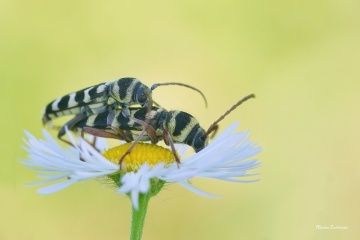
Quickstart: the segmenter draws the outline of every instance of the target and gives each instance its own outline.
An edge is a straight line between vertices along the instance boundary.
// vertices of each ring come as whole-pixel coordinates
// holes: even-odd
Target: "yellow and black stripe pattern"
[[[127,117],[124,113],[125,109],[119,109],[115,110],[115,114],[111,122],[108,122],[110,113],[110,111],[106,111],[101,113],[91,115],[81,120],[74,125],[74,129],[69,130],[81,129],[84,127],[89,127],[99,129],[105,129],[111,131],[112,127],[114,127],[123,130],[140,131],[143,129],[141,125],[137,123],[135,123],[132,119]],[[142,121],[146,121],[146,115],[152,118],[148,120],[150,126],[157,127],[158,125],[157,120],[165,109],[159,108],[152,108],[148,115],[147,108],[143,108],[129,108],[130,113],[131,117]],[[159,135],[159,138],[163,136]]]
[[[107,82],[83,89],[79,91],[61,97],[49,103],[44,110],[42,119],[43,123],[47,123],[53,119],[61,116],[75,114],[73,115],[83,114],[86,116],[103,112],[110,109],[115,109],[119,106],[123,108],[126,108],[131,105],[137,104],[144,105],[147,101],[147,97],[144,90],[151,91],[148,87],[135,78],[131,78],[120,78],[119,80],[112,82]]]
[[[191,115],[185,112],[179,111],[167,111],[162,108],[153,107],[149,113],[146,107],[141,108],[129,108],[131,117],[148,123],[155,131],[158,140],[163,140],[163,134],[165,130],[169,132],[170,136],[175,143],[180,143],[189,145],[197,152],[201,150],[208,145],[208,137],[202,138],[206,131],[200,126],[198,121]],[[132,136],[135,138],[139,131],[143,130],[142,126],[124,115],[124,109],[119,109],[115,111],[115,115],[111,122],[108,122],[110,111],[107,111],[89,116],[83,119],[73,126],[75,129],[81,129],[85,127],[89,127],[110,132],[115,135],[119,134],[113,130],[113,128],[131,132]],[[141,141],[148,141],[149,137],[145,134]]]
[[[208,138],[203,139],[202,137],[205,133],[205,131],[199,124],[195,117],[185,112],[181,111],[171,111],[167,113],[167,118],[165,122],[163,127],[167,129],[172,137],[173,141],[177,143],[181,143],[186,144],[192,147],[197,152],[201,150],[208,145]]]

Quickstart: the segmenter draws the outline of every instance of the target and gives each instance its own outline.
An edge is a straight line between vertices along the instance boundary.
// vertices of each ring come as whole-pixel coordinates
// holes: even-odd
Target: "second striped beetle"
[[[108,111],[92,115],[77,122],[70,130],[74,130],[79,129],[84,132],[98,137],[113,138],[127,141],[128,142],[134,141],[132,145],[119,161],[120,166],[126,155],[130,153],[131,151],[139,141],[150,141],[155,144],[160,140],[164,140],[165,144],[170,145],[173,154],[178,164],[181,163],[175,151],[174,143],[180,143],[190,145],[197,153],[205,148],[208,144],[209,135],[213,132],[217,130],[219,122],[226,116],[241,104],[251,98],[255,98],[255,94],[250,94],[237,102],[210,126],[207,131],[202,128],[196,118],[186,112],[180,111],[168,111],[162,108],[154,108],[150,111],[146,108],[129,108],[130,116],[126,117],[123,113],[123,109],[116,110],[114,115]],[[58,134],[60,139],[65,133],[65,129]]]

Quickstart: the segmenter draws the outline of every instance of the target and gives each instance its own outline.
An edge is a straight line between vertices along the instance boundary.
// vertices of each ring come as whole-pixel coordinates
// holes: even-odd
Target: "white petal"
[[[134,208],[139,208],[139,194],[148,192],[150,188],[150,182],[152,178],[156,178],[169,182],[177,182],[189,190],[201,195],[208,197],[216,197],[189,184],[188,180],[196,177],[209,178],[233,182],[251,182],[256,180],[239,178],[253,176],[247,172],[257,167],[261,164],[255,159],[249,159],[261,151],[261,147],[256,147],[256,144],[250,141],[248,132],[234,132],[239,124],[235,122],[226,129],[205,148],[199,152],[181,160],[180,168],[176,163],[167,166],[160,164],[151,167],[147,164],[142,165],[137,172],[129,172],[123,175],[121,179],[121,186],[118,190],[119,193],[128,194],[130,195]],[[29,154],[28,160],[22,160],[26,167],[32,170],[42,172],[38,176],[45,180],[33,184],[31,185],[46,184],[54,184],[38,190],[39,193],[44,194],[52,193],[60,190],[78,181],[105,176],[119,171],[119,166],[105,159],[97,149],[101,150],[108,147],[103,142],[99,141],[100,145],[96,150],[86,141],[67,132],[68,139],[77,147],[71,147],[65,150],[44,130],[43,133],[45,140],[38,140],[28,132],[24,131],[28,139],[24,141],[26,145],[24,148]],[[184,154],[189,147],[185,145],[176,144],[175,146],[179,154]]]
[[[211,198],[219,198],[219,196],[214,195],[203,191],[184,181],[182,181],[178,183],[183,186],[189,190],[200,195]]]
[[[56,192],[65,188],[76,182],[76,180],[74,179],[70,179],[65,181],[64,181],[54,184],[53,185],[42,188],[37,191],[40,194],[50,194]]]
[[[135,190],[131,192],[131,200],[134,208],[137,210],[139,209],[139,192]]]
[[[25,148],[29,153],[29,158],[20,161],[28,168],[32,170],[42,172],[42,174],[38,176],[45,179],[44,180],[30,185],[50,183],[56,183],[50,186],[40,189],[39,193],[44,194],[48,194],[62,189],[77,181],[80,181],[92,178],[96,178],[108,175],[119,171],[119,167],[106,159],[100,154],[89,144],[80,138],[76,139],[71,136],[71,134],[67,133],[71,142],[80,144],[81,147],[71,147],[64,149],[52,138],[48,132],[44,130],[43,133],[45,140],[38,140],[27,131],[25,133],[29,139],[25,143],[29,146]],[[64,180],[62,182],[56,182],[62,179]]]

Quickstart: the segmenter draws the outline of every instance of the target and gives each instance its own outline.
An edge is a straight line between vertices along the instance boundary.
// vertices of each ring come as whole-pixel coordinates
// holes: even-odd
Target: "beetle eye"
[[[142,93],[140,98],[140,102],[145,103],[147,100],[147,96],[143,93]]]
[[[137,97],[137,101],[142,105],[144,105],[147,101],[147,97],[143,89],[140,89],[140,91],[138,91]]]
[[[150,98],[151,100],[151,92],[149,88],[144,85],[141,85],[138,89],[136,95],[136,101],[142,105],[142,106],[149,101]]]

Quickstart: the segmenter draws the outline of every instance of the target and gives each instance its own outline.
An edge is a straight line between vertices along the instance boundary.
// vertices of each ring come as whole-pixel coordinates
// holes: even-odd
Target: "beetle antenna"
[[[208,104],[207,105],[207,100],[204,94],[198,89],[190,85],[182,83],[174,82],[168,82],[164,83],[156,83],[152,85],[151,90],[152,91],[159,86],[172,85],[177,85],[186,87],[196,91],[201,94],[201,95],[203,98],[204,99],[206,108],[207,108]]]
[[[251,98],[255,98],[255,95],[253,94],[251,94],[247,96],[240,100],[227,111],[218,119],[209,127],[207,131],[202,137],[204,139],[206,139],[210,133],[217,129],[217,124],[222,120],[231,112],[244,102]]]

